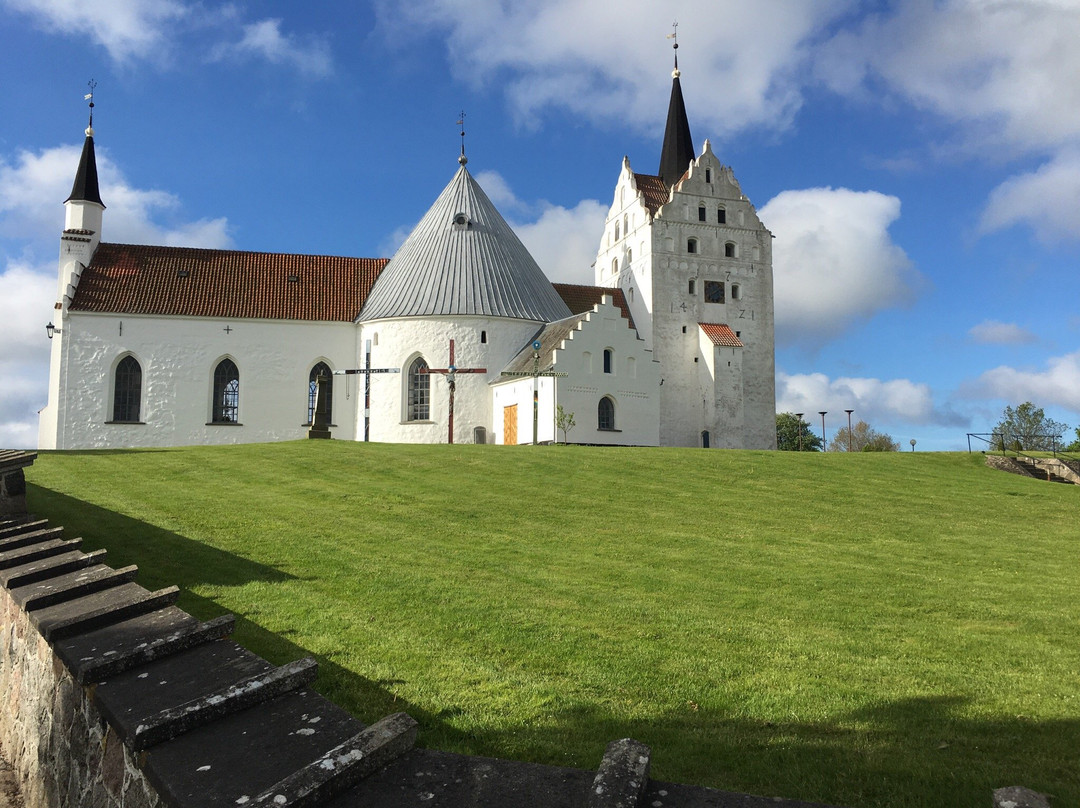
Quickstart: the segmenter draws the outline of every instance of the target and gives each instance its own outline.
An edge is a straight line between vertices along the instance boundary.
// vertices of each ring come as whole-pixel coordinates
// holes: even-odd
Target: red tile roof
[[[703,323],[698,323],[702,330],[714,345],[729,347],[744,347],[743,343],[730,328],[727,324]]]
[[[371,287],[388,260],[236,251],[101,243],[81,278],[70,309],[87,312],[326,321],[352,321],[359,313]]]
[[[621,309],[622,316],[628,320],[631,328],[636,328],[622,289],[603,287],[556,283],[553,286],[573,314],[579,314],[591,311],[593,306],[600,303],[603,295],[607,294],[613,296],[613,303]]]
[[[662,178],[656,175],[639,174],[635,172],[634,177],[637,189],[642,193],[643,200],[650,213],[654,214],[665,204],[669,201],[669,190]]]

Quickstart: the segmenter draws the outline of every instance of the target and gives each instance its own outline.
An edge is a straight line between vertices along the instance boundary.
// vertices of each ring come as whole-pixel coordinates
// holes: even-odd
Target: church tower
[[[622,289],[640,333],[662,367],[660,445],[775,449],[775,376],[771,234],[761,222],[731,170],[717,159],[707,139],[700,154],[695,157],[681,86],[676,52],[670,101],[658,174],[636,174],[625,156],[594,268],[596,285]]]
[[[89,119],[79,163],[70,195],[65,201],[65,222],[60,244],[57,296],[50,325],[49,336],[52,341],[51,350],[48,402],[39,415],[39,449],[57,448],[57,433],[62,417],[59,413],[59,403],[66,394],[62,370],[63,365],[68,359],[68,344],[65,340],[67,314],[82,275],[100,244],[104,205],[100,196],[94,144],[93,115],[93,82],[87,97],[89,104]]]

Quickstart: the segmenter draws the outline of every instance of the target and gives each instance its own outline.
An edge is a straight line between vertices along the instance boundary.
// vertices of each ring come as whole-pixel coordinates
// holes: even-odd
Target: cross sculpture
[[[365,340],[365,367],[360,369],[350,369],[335,371],[335,375],[351,375],[362,374],[364,378],[364,442],[369,441],[370,418],[370,382],[372,373],[400,373],[400,368],[371,368],[371,340]]]
[[[538,440],[538,382],[540,377],[565,377],[569,374],[565,372],[547,371],[541,372],[539,368],[539,351],[542,344],[538,339],[532,343],[533,353],[533,368],[531,372],[525,371],[519,372],[503,371],[500,376],[509,377],[533,377],[533,435],[532,444],[537,446]]]
[[[455,391],[456,387],[456,374],[463,373],[487,373],[487,368],[460,368],[455,366],[455,340],[449,339],[449,366],[445,368],[423,368],[417,371],[421,374],[440,374],[446,376],[449,387],[449,436],[448,443],[454,444],[454,432],[453,428]]]

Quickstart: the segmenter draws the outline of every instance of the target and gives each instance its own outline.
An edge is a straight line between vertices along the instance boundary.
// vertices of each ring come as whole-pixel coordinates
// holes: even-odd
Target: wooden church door
[[[503,419],[504,423],[503,436],[503,443],[506,445],[517,445],[518,408],[516,404],[504,407],[504,414]]]

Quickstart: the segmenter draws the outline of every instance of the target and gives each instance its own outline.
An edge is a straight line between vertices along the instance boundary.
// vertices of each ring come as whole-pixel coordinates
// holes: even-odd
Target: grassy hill
[[[43,453],[28,474],[31,508],[86,539],[85,548],[107,547],[111,565],[139,564],[144,587],[181,586],[181,606],[203,618],[234,611],[239,641],[277,663],[311,653],[320,660],[319,690],[366,721],[403,708],[420,721],[422,745],[592,769],[613,738],[631,736],[654,747],[653,777],[852,806],[984,806],[993,787],[1019,783],[1055,795],[1059,804],[1080,804],[1076,749],[1080,747],[1080,576],[1076,570],[1080,490],[988,470],[979,455],[911,453],[851,455],[564,447],[406,446],[309,441],[289,444],[119,452]]]

